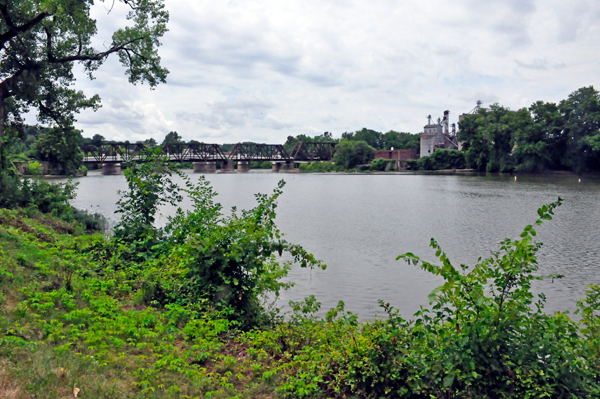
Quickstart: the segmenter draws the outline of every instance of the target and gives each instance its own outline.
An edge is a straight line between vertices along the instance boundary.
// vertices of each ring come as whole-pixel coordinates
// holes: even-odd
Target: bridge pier
[[[228,160],[222,163],[221,173],[235,173],[234,165],[234,161],[232,160]]]
[[[272,172],[279,172],[281,164],[282,163],[273,162],[272,165]]]
[[[102,165],[102,172],[100,172],[104,175],[116,175],[122,173],[121,168],[119,163],[105,163],[103,164]]]
[[[216,162],[194,162],[193,165],[193,169],[194,173],[215,173],[216,171]]]
[[[249,162],[247,161],[238,161],[237,170],[237,172],[241,172],[244,173],[249,171]]]
[[[294,173],[299,172],[299,169],[294,167],[296,166],[295,165],[293,161],[287,161],[284,163],[282,163],[280,171],[284,173]]]

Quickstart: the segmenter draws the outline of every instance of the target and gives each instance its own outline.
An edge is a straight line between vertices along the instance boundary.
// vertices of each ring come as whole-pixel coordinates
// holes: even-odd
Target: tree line
[[[315,171],[328,171],[353,169],[359,165],[370,164],[374,157],[375,150],[391,150],[414,149],[418,151],[420,147],[420,135],[403,132],[397,132],[392,130],[386,133],[380,132],[365,128],[353,132],[343,132],[339,138],[334,138],[332,133],[326,132],[320,135],[310,136],[302,134],[295,136],[289,136],[284,144],[285,149],[290,151],[297,142],[332,142],[337,143],[333,160],[333,164],[327,165],[315,165]]]
[[[489,108],[483,109],[459,122],[459,137],[468,167],[487,172],[539,172],[557,170],[564,170],[579,173],[600,171],[600,93],[591,86],[579,88],[559,103],[537,101],[529,107],[513,111],[498,104],[493,104]]]

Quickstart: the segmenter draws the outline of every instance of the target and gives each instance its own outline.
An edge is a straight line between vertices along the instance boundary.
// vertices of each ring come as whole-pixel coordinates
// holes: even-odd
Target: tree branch
[[[38,106],[40,110],[48,114],[57,124],[57,125],[62,126],[59,113],[44,105],[40,99],[38,102]]]
[[[140,38],[133,39],[121,45],[112,48],[104,52],[98,53],[97,54],[83,55],[79,54],[72,56],[63,57],[58,59],[49,53],[48,56],[48,61],[51,63],[61,63],[77,61],[99,61],[105,58],[111,54],[121,50],[134,51],[127,48],[127,46],[138,41],[143,39],[143,37],[138,37]]]
[[[38,24],[47,17],[52,14],[43,12],[39,14],[31,20],[23,25],[17,26],[14,25],[8,11],[8,7],[5,3],[4,5],[0,5],[0,13],[5,21],[8,27],[8,31],[0,35],[0,48],[4,48],[7,41],[8,41],[17,36],[21,33],[28,31]]]

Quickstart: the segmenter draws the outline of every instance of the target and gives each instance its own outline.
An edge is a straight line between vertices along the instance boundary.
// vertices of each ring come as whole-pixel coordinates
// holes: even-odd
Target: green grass
[[[16,211],[0,210],[0,288],[2,304],[0,323],[0,339],[1,375],[6,386],[18,393],[15,397],[53,398],[69,396],[75,386],[81,390],[80,397],[108,398],[137,397],[159,398],[164,397],[249,397],[274,391],[273,387],[254,380],[253,367],[239,357],[246,352],[246,346],[238,342],[241,333],[235,332],[230,322],[220,314],[173,306],[159,310],[135,304],[135,281],[127,281],[126,273],[108,269],[94,260],[89,250],[105,240],[101,235],[61,234],[55,228],[69,229],[67,225],[49,218],[30,219]]]
[[[426,313],[415,322],[403,321],[388,304],[381,304],[390,318],[359,323],[357,315],[344,311],[343,302],[321,319],[314,316],[320,305],[311,297],[300,303],[292,303],[293,312],[272,325],[243,332],[227,311],[217,311],[197,305],[144,305],[141,276],[121,261],[119,254],[100,234],[89,235],[75,225],[44,216],[29,217],[22,211],[0,209],[0,398],[74,398],[74,389],[83,398],[369,398],[392,397],[424,398],[501,397],[598,397],[600,347],[598,313],[600,306],[600,290],[588,298],[585,328],[581,328],[564,315],[533,314],[518,320],[520,328],[528,328],[516,353],[505,352],[506,384],[489,396],[472,394],[481,391],[484,375],[475,371],[465,374],[469,366],[478,371],[478,353],[469,353],[476,344],[483,351],[488,341],[480,341],[464,336],[453,320],[432,323],[434,312]],[[538,356],[543,347],[552,361],[543,363]],[[489,341],[496,345],[504,343],[501,338]]]

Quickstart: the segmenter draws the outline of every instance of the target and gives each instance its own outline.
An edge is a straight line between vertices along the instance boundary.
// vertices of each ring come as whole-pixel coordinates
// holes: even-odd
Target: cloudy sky
[[[167,83],[151,91],[147,85],[129,85],[116,56],[109,60],[91,81],[79,74],[77,87],[90,95],[99,93],[104,106],[96,112],[85,112],[79,115],[77,125],[88,138],[97,133],[109,139],[134,141],[152,137],[160,141],[170,131],[176,131],[186,139],[217,143],[245,141],[283,143],[288,135],[306,134],[313,135],[328,131],[336,136],[365,127],[381,131],[421,132],[429,114],[438,118],[447,108],[451,113],[451,122],[455,122],[459,114],[471,110],[479,99],[485,104],[497,102],[512,109],[528,106],[536,100],[559,101],[578,88],[591,85],[600,89],[600,2],[596,0],[495,0],[362,1],[350,0],[230,0],[165,0],[171,19],[160,52],[164,64],[170,71]],[[109,15],[101,2],[94,10],[99,26],[98,44],[109,43],[112,31],[121,21],[118,6]]]

